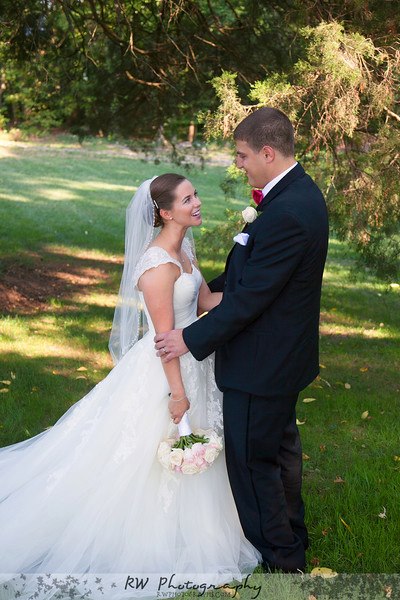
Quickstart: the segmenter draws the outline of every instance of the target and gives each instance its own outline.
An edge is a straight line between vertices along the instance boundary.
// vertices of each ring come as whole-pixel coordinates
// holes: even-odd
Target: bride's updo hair
[[[186,177],[178,174],[170,173],[166,173],[155,178],[150,185],[150,192],[152,200],[154,204],[155,212],[155,218],[154,227],[163,227],[163,220],[160,214],[160,209],[170,210],[175,200],[175,191],[178,185],[185,181]]]

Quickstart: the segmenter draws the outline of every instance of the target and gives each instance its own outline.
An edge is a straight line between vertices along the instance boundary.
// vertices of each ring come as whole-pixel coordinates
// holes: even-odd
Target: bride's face
[[[172,208],[168,213],[175,223],[188,227],[201,225],[202,219],[200,207],[201,207],[201,202],[194,187],[189,180],[184,180],[175,188],[175,199]]]

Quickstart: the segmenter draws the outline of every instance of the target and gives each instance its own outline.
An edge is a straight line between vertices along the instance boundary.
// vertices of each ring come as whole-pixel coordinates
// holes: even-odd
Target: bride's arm
[[[203,276],[202,278],[202,283],[199,290],[198,301],[198,308],[197,313],[199,316],[215,307],[221,302],[222,298],[222,292],[211,292],[211,291]],[[199,272],[201,273],[200,269],[198,265],[197,261],[192,258],[192,261],[196,267]]]
[[[202,279],[202,283],[199,290],[197,311],[198,317],[204,313],[209,311],[220,303],[222,299],[222,292],[211,292],[211,291],[203,276]],[[186,258],[189,258],[190,262],[196,266],[197,270],[201,273],[198,263],[194,256],[192,251],[185,246],[185,242],[188,243],[187,240],[184,240],[183,245],[185,249]]]
[[[222,299],[222,292],[211,292],[211,291],[203,276],[201,286],[199,290],[198,303],[198,315],[202,314],[209,311],[220,303]],[[199,271],[201,272],[198,265],[197,261],[193,261]]]
[[[140,289],[144,295],[145,302],[155,329],[156,333],[166,332],[174,328],[173,294],[174,284],[179,273],[176,266],[171,263],[167,263],[148,270],[140,278],[138,284]],[[176,358],[167,363],[163,363],[163,367],[169,384],[171,395],[171,399],[169,403],[169,409],[174,422],[178,423],[190,405],[186,395],[181,374],[179,358]]]

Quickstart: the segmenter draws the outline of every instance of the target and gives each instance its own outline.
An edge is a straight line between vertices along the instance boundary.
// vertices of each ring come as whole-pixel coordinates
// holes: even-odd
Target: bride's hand
[[[181,420],[184,414],[190,407],[190,403],[186,396],[182,397],[184,398],[178,399],[174,399],[172,396],[169,401],[168,406],[170,413],[172,419],[175,424],[178,424]]]

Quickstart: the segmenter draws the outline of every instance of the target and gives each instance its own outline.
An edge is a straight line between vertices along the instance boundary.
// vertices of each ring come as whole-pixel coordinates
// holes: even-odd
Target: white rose
[[[190,460],[188,461],[193,460],[194,456],[194,452],[193,454],[192,446],[191,448],[185,448],[184,453],[184,459],[185,461]]]
[[[242,216],[245,222],[248,223],[252,223],[257,217],[257,212],[253,207],[249,206],[242,211]]]
[[[160,464],[165,468],[171,471],[172,469],[173,471],[174,467],[170,462],[170,456],[166,454],[167,455],[159,456],[159,458]]]
[[[197,442],[193,444],[191,449],[192,449],[193,454],[196,455],[200,452],[201,452],[203,444],[201,443],[197,443]]]
[[[219,452],[216,448],[210,447],[208,447],[205,452],[204,458],[208,463],[212,463],[215,459],[218,456]]]
[[[170,457],[170,463],[173,465],[177,466],[181,466],[183,459],[184,453],[182,449],[175,449],[171,452]]]
[[[161,460],[161,457],[168,455],[171,451],[171,448],[169,444],[165,442],[161,442],[158,449],[158,456]]]
[[[223,446],[222,440],[221,437],[215,434],[210,436],[210,444],[215,447],[218,451],[222,450]]]
[[[197,465],[193,463],[184,463],[181,468],[183,474],[189,474],[187,475],[196,474],[199,470],[199,469]]]

